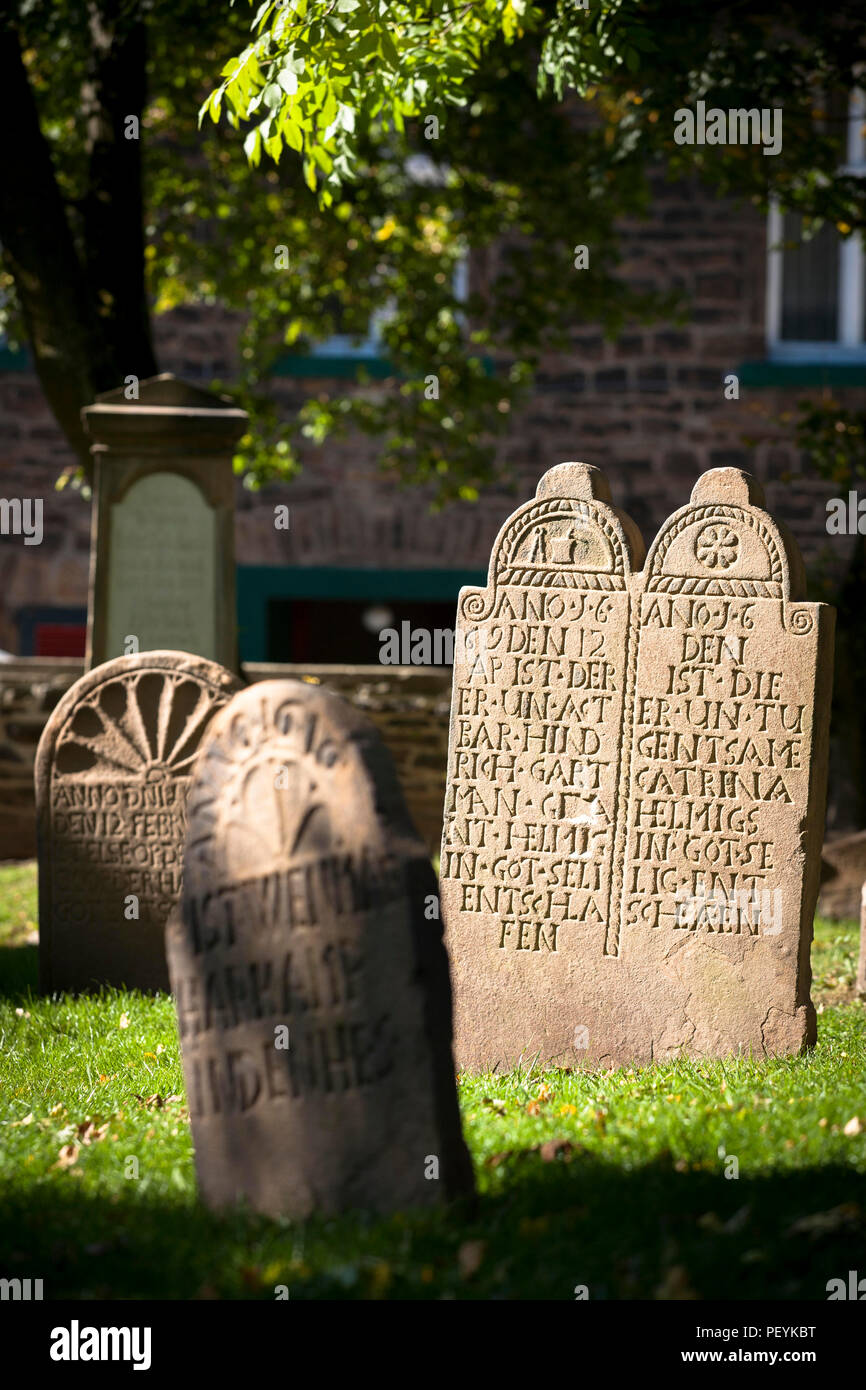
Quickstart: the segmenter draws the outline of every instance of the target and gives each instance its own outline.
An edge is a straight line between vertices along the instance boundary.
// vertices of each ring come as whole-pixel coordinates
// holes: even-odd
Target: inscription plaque
[[[38,748],[35,768],[39,862],[40,985],[44,992],[87,990],[101,983],[147,990],[168,989],[164,936],[166,917],[179,898],[187,789],[199,742],[213,714],[241,685],[235,676],[214,663],[181,652],[153,651],[110,661],[85,674],[63,696],[47,722]]]
[[[157,647],[195,652],[212,660],[217,654],[216,602],[217,516],[194,481],[175,473],[150,473],[133,484],[121,501],[115,503],[110,512],[111,581],[107,591],[106,647],[109,653],[121,653],[128,634],[136,634],[141,650]]]
[[[260,1211],[297,1217],[358,1207],[384,1210],[429,1203],[472,1189],[471,1165],[460,1129],[452,1056],[450,985],[432,866],[406,810],[391,761],[373,725],[335,695],[297,681],[261,682],[236,697],[212,723],[190,791],[182,902],[169,927],[168,944],[201,1193],[215,1207],[243,1198]]]
[[[764,512],[758,483],[736,469],[712,469],[697,482],[690,501],[663,526],[644,564],[634,526],[613,508],[598,470],[568,463],[545,474],[535,497],[508,520],[494,546],[486,590],[464,589],[460,596],[441,868],[443,913],[454,975],[456,1056],[461,1067],[512,1066],[521,1056],[566,1065],[606,1065],[676,1056],[791,1052],[815,1039],[815,1015],[809,996],[809,950],[823,827],[833,614],[826,606],[804,603],[802,565],[792,539]]]

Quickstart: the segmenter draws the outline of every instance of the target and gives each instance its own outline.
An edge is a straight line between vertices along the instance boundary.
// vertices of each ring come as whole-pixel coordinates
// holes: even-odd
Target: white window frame
[[[766,299],[767,349],[769,360],[780,362],[863,362],[866,358],[866,317],[864,313],[864,280],[866,276],[866,248],[862,234],[857,233],[842,241],[839,254],[837,335],[835,341],[813,341],[781,339],[783,298],[782,293],[783,259],[783,211],[775,199],[770,206],[767,225],[767,266]],[[838,172],[866,178],[866,92],[855,88],[849,99],[846,162]]]

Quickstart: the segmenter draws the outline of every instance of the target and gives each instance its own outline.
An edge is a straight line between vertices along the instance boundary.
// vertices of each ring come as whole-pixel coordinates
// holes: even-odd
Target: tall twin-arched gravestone
[[[689,503],[664,524],[645,559],[634,525],[612,506],[604,475],[584,464],[562,464],[541,478],[536,497],[508,519],[494,546],[486,589],[464,589],[460,596],[441,870],[442,905],[455,988],[455,1052],[461,1068],[509,1067],[523,1057],[566,1065],[605,1065],[746,1051],[759,1055],[797,1051],[815,1038],[809,957],[823,827],[834,613],[824,605],[805,603],[802,565],[793,541],[766,512],[756,480],[734,469],[714,469],[700,477]]]
[[[101,984],[149,990],[168,989],[164,926],[180,892],[186,797],[195,756],[211,717],[242,685],[230,672],[210,661],[180,651],[150,651],[101,664],[72,685],[52,712],[40,739],[35,768],[39,865],[40,986],[44,992],[89,990]]]
[[[389,755],[371,723],[337,697],[299,681],[261,682],[236,697],[214,720],[200,754],[190,793],[182,901],[168,931],[169,963],[178,1016],[200,1191],[214,1207],[243,1198],[260,1211],[297,1217],[358,1207],[386,1210],[432,1202],[472,1189],[471,1165],[460,1130],[451,1047],[451,997],[435,879],[424,845],[411,825]]]

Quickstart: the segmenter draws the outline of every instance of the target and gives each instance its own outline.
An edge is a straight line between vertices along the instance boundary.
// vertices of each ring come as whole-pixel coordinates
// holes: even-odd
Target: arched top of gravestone
[[[248,419],[247,412],[235,406],[230,398],[207,391],[170,373],[166,373],[137,382],[137,397],[129,400],[127,384],[98,395],[93,405],[84,408],[81,413],[85,429],[93,441],[92,450],[114,449],[125,452],[152,447],[156,441],[163,448],[174,440],[185,450],[208,448],[219,452],[231,447],[244,432]]]
[[[579,462],[565,462],[547,471],[538,482],[535,498],[518,508],[503,526],[492,548],[488,582],[490,586],[507,584],[609,590],[625,589],[627,575],[641,564],[645,550],[640,532],[630,517],[612,505],[610,489],[605,475],[597,467]]]
[[[190,775],[201,738],[214,712],[243,686],[240,680],[219,664],[185,652],[155,650],[109,660],[86,673],[66,691],[46,723],[37,751],[35,770],[37,803],[41,815],[49,814],[52,779],[69,775],[83,782],[141,781],[153,783]]]
[[[262,681],[238,694],[213,720],[201,750],[190,795],[186,869],[194,878],[199,864],[208,875],[217,870],[245,877],[272,872],[293,856],[354,851],[426,859],[426,850],[412,823],[390,754],[371,720],[331,692],[300,680]]]
[[[796,543],[786,528],[763,509],[764,495],[760,483],[751,475],[736,468],[715,468],[703,473],[694,486],[689,504],[675,512],[663,525],[651,547],[645,565],[647,591],[800,600],[805,594],[804,568]]]
[[[472,1166],[462,1139],[454,1084],[449,973],[439,917],[425,915],[438,896],[429,854],[408,816],[392,761],[371,721],[332,693],[305,681],[263,681],[240,693],[216,716],[201,749],[189,793],[181,907],[169,920],[165,941],[177,1007],[200,1186],[207,1204],[218,1208],[242,1196],[258,1211],[297,1218],[361,1207],[383,1212],[472,1191]],[[429,1182],[428,1156],[436,1156],[439,1181]],[[287,1029],[286,1047],[274,1038]]]

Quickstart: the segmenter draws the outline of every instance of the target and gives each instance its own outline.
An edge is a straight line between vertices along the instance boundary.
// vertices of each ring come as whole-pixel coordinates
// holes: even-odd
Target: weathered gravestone
[[[242,684],[232,674],[211,662],[181,652],[155,651],[113,660],[83,675],[63,696],[47,722],[38,747],[35,769],[39,866],[40,985],[44,992],[86,990],[100,983],[149,990],[169,988],[164,939],[166,918],[179,897],[185,822],[185,800],[198,745],[211,717]]]
[[[794,543],[764,510],[756,481],[737,469],[711,469],[660,531],[641,570],[641,544],[630,521],[613,507],[603,474],[583,464],[562,464],[541,478],[536,497],[511,516],[494,544],[487,588],[462,590],[459,606],[440,889],[455,990],[455,1054],[461,1068],[507,1067],[521,1058],[595,1066],[751,1050],[755,1055],[796,1051],[815,1038],[809,959],[824,813],[833,610],[803,601],[803,571]]]
[[[260,1211],[297,1217],[358,1207],[385,1210],[434,1202],[472,1189],[471,1166],[461,1133],[451,1048],[451,994],[434,877],[427,853],[408,816],[393,766],[374,726],[335,695],[297,681],[271,681],[243,692],[215,719],[199,760],[190,795],[182,903],[168,930],[168,947],[201,1193],[215,1207],[243,1198]]]
[[[237,660],[234,559],[234,500],[233,447],[246,428],[247,414],[228,401],[165,373],[139,383],[136,398],[128,399],[125,387],[104,394],[82,412],[84,426],[93,443],[95,474],[86,668],[136,650],[172,649],[192,652],[234,669]]]

